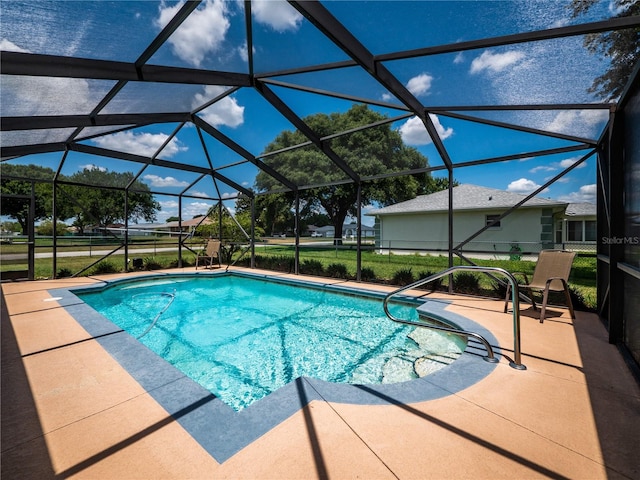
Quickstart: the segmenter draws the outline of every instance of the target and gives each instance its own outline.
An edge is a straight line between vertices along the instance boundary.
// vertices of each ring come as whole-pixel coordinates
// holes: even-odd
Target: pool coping
[[[240,411],[235,410],[83,302],[74,292],[101,289],[113,284],[149,280],[153,278],[230,275],[260,279],[350,294],[358,294],[382,299],[386,294],[334,283],[321,283],[246,272],[166,273],[104,281],[88,286],[52,289],[48,291],[69,314],[218,462],[223,462],[313,401],[369,405],[408,404],[437,399],[454,394],[476,383],[493,371],[497,364],[486,362],[468,345],[464,353],[453,363],[428,376],[401,383],[374,385],[358,385],[333,383],[308,377],[300,377]],[[440,299],[424,299],[419,309],[422,313],[432,311],[437,318],[445,318],[460,328],[478,333],[486,338],[492,346],[499,344],[491,332],[472,320],[446,309],[450,302]],[[416,298],[406,295],[400,298],[408,300]]]

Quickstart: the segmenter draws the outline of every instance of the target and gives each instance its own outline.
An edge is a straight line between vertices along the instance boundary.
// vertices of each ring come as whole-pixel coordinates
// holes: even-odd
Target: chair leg
[[[576,318],[571,298],[569,289],[567,284],[563,281],[564,290],[567,304],[570,312],[571,318],[574,319]]]
[[[547,284],[547,286],[544,290],[543,295],[543,299],[541,308],[540,319],[540,323],[543,323],[545,316],[548,297],[549,293],[549,289]]]
[[[532,305],[534,311],[537,311],[537,304],[536,304],[533,290],[530,287],[528,290]]]
[[[504,313],[507,313],[508,311],[508,306],[509,296],[511,289],[511,285],[509,282],[507,285],[506,292],[504,308]]]

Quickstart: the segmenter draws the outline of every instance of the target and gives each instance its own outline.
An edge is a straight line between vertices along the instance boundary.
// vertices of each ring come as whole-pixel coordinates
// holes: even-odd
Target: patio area
[[[181,416],[201,410],[208,399],[169,413],[48,291],[85,285],[123,275],[106,276],[2,284],[2,478],[173,479],[230,478],[234,479],[385,478],[413,479],[434,478],[530,478],[629,479],[640,478],[637,446],[640,442],[640,388],[616,346],[608,344],[608,333],[596,314],[578,312],[572,321],[566,309],[550,307],[542,325],[526,303],[522,305],[522,360],[527,370],[512,369],[503,355],[512,356],[513,334],[511,315],[502,313],[503,302],[484,298],[435,294],[428,296],[453,302],[446,309],[472,319],[490,331],[497,338],[496,353],[500,361],[484,378],[469,387],[447,391],[441,398],[410,404],[372,392],[376,406],[328,402],[307,378],[295,383],[299,393],[294,413],[220,463],[178,422]],[[384,290],[389,287],[353,283],[358,288]],[[307,277],[310,282],[341,283],[345,281]],[[210,434],[225,439],[225,424]],[[478,355],[464,353],[474,361],[483,363]],[[193,267],[166,273],[193,272]]]

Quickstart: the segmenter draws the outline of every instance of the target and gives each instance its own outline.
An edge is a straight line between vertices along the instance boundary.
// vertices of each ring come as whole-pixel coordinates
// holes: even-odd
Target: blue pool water
[[[464,341],[457,337],[391,322],[384,314],[381,300],[231,275],[216,275],[203,277],[170,277],[132,282],[118,283],[100,291],[77,293],[86,303],[162,357],[236,410],[240,410],[299,377],[308,376],[332,382],[375,384],[407,381],[433,372],[454,361],[465,348]],[[395,304],[390,308],[397,317],[418,320],[415,305]]]

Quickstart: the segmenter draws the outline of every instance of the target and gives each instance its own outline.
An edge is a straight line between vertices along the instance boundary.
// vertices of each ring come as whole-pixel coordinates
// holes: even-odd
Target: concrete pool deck
[[[220,464],[179,422],[180,416],[205,409],[206,399],[170,414],[91,334],[50,295],[49,290],[90,284],[124,275],[113,275],[88,278],[2,284],[2,478],[103,478],[107,479],[152,478],[201,479],[412,478],[640,478],[640,389],[616,347],[607,343],[607,332],[595,314],[579,312],[573,322],[565,309],[551,308],[548,319],[541,325],[526,305],[522,305],[522,361],[528,369],[522,372],[511,368],[503,355],[512,356],[513,340],[511,315],[502,313],[503,302],[457,295],[446,309],[476,321],[496,336],[499,363],[477,383],[434,400],[407,403],[378,394],[379,405],[356,405],[303,397],[314,393],[312,382],[300,382],[298,405],[291,414]],[[338,280],[310,278],[312,282],[346,284]],[[355,284],[358,288],[389,290],[383,286]],[[212,434],[225,438],[229,433],[222,426]],[[428,295],[449,300],[447,295]]]

